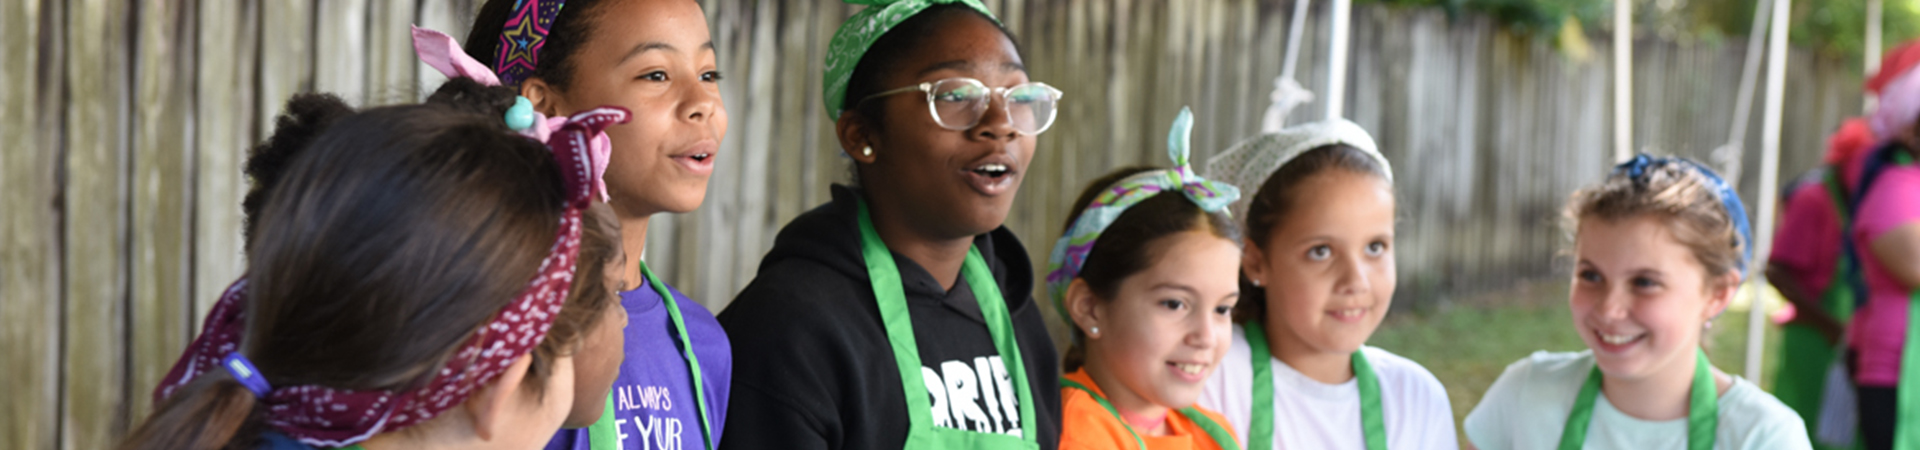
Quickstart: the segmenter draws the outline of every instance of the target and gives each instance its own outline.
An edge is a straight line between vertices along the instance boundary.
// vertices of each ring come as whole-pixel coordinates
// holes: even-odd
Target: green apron
[[[1829,368],[1844,354],[1836,348],[1840,343],[1832,341],[1811,326],[1796,323],[1782,326],[1782,353],[1775,377],[1773,394],[1785,404],[1799,413],[1811,432],[1819,422]],[[1848,322],[1854,310],[1854,286],[1848,280],[1852,262],[1849,258],[1841,257],[1836,260],[1832,279],[1820,295],[1820,309],[1843,324]],[[1831,167],[1824,176],[1823,183],[1833,200],[1836,215],[1842,225],[1851,223],[1844,189],[1839,178],[1839,167]],[[1827,450],[1835,450],[1855,447],[1830,447],[1816,443],[1815,447]]]
[[[900,275],[890,251],[879,237],[871,221],[866,202],[861,199],[858,203],[858,218],[862,253],[881,318],[899,368],[909,421],[908,436],[902,448],[922,450],[1001,449],[1039,450],[1031,392],[1008,311],[1000,290],[977,247],[971,248],[963,263],[961,274],[975,295],[995,346],[1016,389],[1021,427],[1019,436],[936,427],[931,415],[931,404],[922,376],[922,366]],[[885,414],[881,411],[868,411],[872,414]]]
[[[704,448],[710,450],[715,449],[715,440],[711,432],[709,408],[704,389],[703,373],[689,337],[686,326],[676,300],[666,285],[664,285],[643,261],[640,269],[646,281],[661,297],[668,312],[673,331],[688,367],[699,412]],[[610,392],[604,412],[598,421],[588,427],[590,448],[594,450],[617,450],[621,448],[618,440],[612,394]]]
[[[1909,322],[1905,343],[1902,350],[1899,382],[1896,391],[1897,398],[1896,425],[1893,448],[1897,450],[1920,450],[1920,436],[1916,436],[1915,430],[1920,427],[1920,289],[1915,289],[1909,298],[1908,317]]]
[[[1228,450],[1241,450],[1235,437],[1222,426],[1203,413],[1193,407],[1186,407],[1176,411],[1190,420],[1213,440],[1220,448]],[[1075,381],[1063,377],[1059,380],[1063,386],[1080,390],[1085,392],[1093,398],[1122,424],[1133,438],[1137,449],[1142,450],[1148,450],[1144,441],[1132,427],[1125,420],[1111,403],[1095,390]]]
[[[1252,383],[1252,410],[1250,415],[1248,449],[1262,450],[1274,448],[1273,432],[1275,408],[1272,376],[1271,371],[1272,358],[1262,326],[1257,322],[1248,322],[1242,325],[1251,351]],[[1387,450],[1386,435],[1379,381],[1363,350],[1357,350],[1350,355],[1361,402],[1361,423],[1367,450]]]
[[[1712,450],[1716,437],[1718,405],[1718,390],[1711,373],[1710,365],[1703,350],[1696,350],[1696,367],[1690,392],[1688,419],[1688,450]],[[1594,406],[1600,393],[1602,381],[1602,374],[1596,363],[1579,394],[1567,420],[1558,448],[1562,450],[1578,450],[1584,447],[1588,428],[1592,420]]]

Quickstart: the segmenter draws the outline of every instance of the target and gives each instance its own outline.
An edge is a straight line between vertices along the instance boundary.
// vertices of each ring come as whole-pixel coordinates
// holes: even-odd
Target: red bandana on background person
[[[564,303],[572,282],[581,233],[581,216],[596,194],[606,199],[602,176],[612,149],[603,129],[629,120],[631,113],[619,107],[600,107],[565,118],[547,118],[533,112],[522,97],[504,118],[514,130],[548,145],[561,169],[567,200],[556,241],[529,285],[475,334],[460,346],[435,378],[418,389],[403,391],[353,391],[314,385],[270,387],[238,352],[244,324],[248,280],[244,275],[228,288],[209,313],[202,332],[154,392],[156,404],[200,374],[224,365],[265,403],[268,423],[278,430],[309,445],[344,447],[377,434],[424,422],[461,403],[478,388],[491,381],[543,340]],[[494,74],[464,55],[452,38],[438,32],[414,28],[415,46],[424,61],[451,77],[464,76],[488,85],[500,84]]]

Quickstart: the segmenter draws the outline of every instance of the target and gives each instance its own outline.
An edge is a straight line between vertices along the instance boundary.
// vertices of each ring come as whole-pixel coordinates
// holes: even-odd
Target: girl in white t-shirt
[[[1282,129],[1247,140],[1210,162],[1210,172],[1232,183],[1258,188],[1247,206],[1235,214],[1248,220],[1242,262],[1242,298],[1236,309],[1231,348],[1207,383],[1198,403],[1225,416],[1248,449],[1455,449],[1458,443],[1445,390],[1429,371],[1410,360],[1364,344],[1388,311],[1396,282],[1393,253],[1395,207],[1391,169],[1369,135],[1355,123],[1335,120]]]
[[[1590,350],[1565,353],[1538,352],[1509,366],[1465,420],[1464,428],[1473,447],[1485,450],[1526,449],[1809,449],[1810,444],[1800,416],[1750,382],[1713,369],[1700,345],[1706,327],[1725,309],[1746,272],[1752,240],[1743,206],[1734,191],[1709,169],[1686,159],[1639,156],[1616,167],[1605,182],[1575,193],[1565,212],[1574,240],[1575,269],[1570,302],[1574,327]]]

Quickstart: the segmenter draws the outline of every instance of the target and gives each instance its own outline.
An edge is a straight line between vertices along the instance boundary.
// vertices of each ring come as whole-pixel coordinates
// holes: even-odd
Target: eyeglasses
[[[1044,83],[1031,82],[1009,87],[988,87],[974,78],[956,77],[881,92],[863,98],[861,102],[885,96],[914,91],[925,92],[930,111],[937,124],[948,130],[966,130],[975,127],[985,114],[993,97],[1002,99],[1012,125],[1017,132],[1029,135],[1036,135],[1049,129],[1057,114],[1057,104],[1062,95],[1061,91]]]

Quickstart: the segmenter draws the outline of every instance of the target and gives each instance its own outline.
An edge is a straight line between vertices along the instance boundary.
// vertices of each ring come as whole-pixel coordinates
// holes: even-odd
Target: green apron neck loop
[[[1274,395],[1271,368],[1273,358],[1268,345],[1263,327],[1255,320],[1242,325],[1251,351],[1252,383],[1252,410],[1250,419],[1248,449],[1266,449],[1273,448]],[[1361,405],[1361,421],[1363,436],[1368,450],[1387,450],[1383,402],[1378,376],[1361,349],[1352,353],[1351,358]]]
[[[1032,395],[1007,306],[998,285],[977,247],[970,248],[960,273],[972,290],[997,351],[1015,389],[1020,417],[1019,435],[984,433],[936,427],[931,415],[931,404],[922,375],[922,365],[900,274],[890,251],[875,231],[865,199],[857,199],[857,211],[862,254],[877,305],[900,375],[910,424],[905,448],[942,450],[975,449],[1039,449]]]
[[[1221,448],[1227,450],[1242,450],[1235,437],[1224,427],[1194,407],[1186,407],[1176,411],[1191,421],[1214,442]],[[1143,439],[1108,400],[1097,391],[1076,381],[1063,377],[1058,381],[1065,387],[1081,390],[1086,393],[1111,414],[1124,427],[1135,442],[1135,448],[1142,450],[1148,449]]]
[[[1711,366],[1703,350],[1696,350],[1696,366],[1690,391],[1688,418],[1688,449],[1693,450],[1711,450],[1714,446],[1718,409],[1718,390],[1711,373]],[[1603,376],[1596,362],[1582,388],[1568,417],[1558,448],[1562,450],[1577,450],[1583,447],[1592,418],[1594,406],[1600,393]]]
[[[711,430],[711,420],[702,370],[676,299],[666,285],[652,272],[644,260],[639,267],[646,283],[660,296],[669,315],[673,335],[687,365],[698,410],[704,449],[711,450],[715,448],[715,440]],[[612,404],[613,398],[610,392],[606,409],[600,419],[588,427],[589,447],[594,450],[616,450],[620,448]]]

